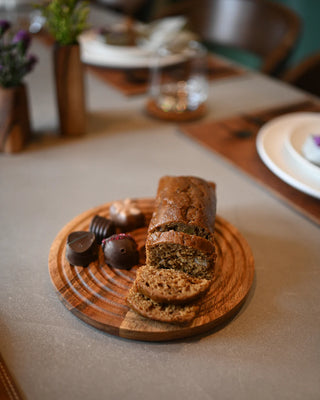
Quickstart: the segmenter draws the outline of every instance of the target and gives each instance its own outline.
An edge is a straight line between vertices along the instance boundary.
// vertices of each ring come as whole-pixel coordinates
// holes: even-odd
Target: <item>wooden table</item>
[[[34,50],[41,61],[27,80],[32,110],[32,121],[36,136],[32,144],[22,153],[12,156],[0,155],[1,240],[0,299],[0,350],[8,368],[26,399],[38,400],[91,399],[186,399],[318,399],[320,391],[320,323],[318,318],[320,299],[320,276],[319,227],[305,218],[223,158],[180,133],[175,124],[152,119],[144,111],[145,95],[127,97],[89,73],[86,77],[89,120],[87,136],[75,139],[63,139],[56,136],[57,120],[53,91],[52,68],[47,47],[34,43]],[[48,253],[53,240],[66,223],[88,209],[117,199],[154,197],[159,177],[166,174],[192,174],[217,182],[218,214],[236,227],[250,245],[255,261],[255,281],[246,302],[239,313],[231,321],[203,335],[171,342],[158,343],[129,340],[105,333],[85,323],[67,310],[56,295],[48,271]],[[258,74],[250,73],[210,82],[209,112],[202,121],[217,120],[305,99],[305,94]],[[103,19],[101,14],[93,13],[92,18]]]

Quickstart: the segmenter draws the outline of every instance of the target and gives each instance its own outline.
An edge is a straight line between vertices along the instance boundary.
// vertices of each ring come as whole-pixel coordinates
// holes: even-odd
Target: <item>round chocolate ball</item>
[[[129,269],[135,265],[139,264],[139,254],[137,244],[132,236],[124,233],[119,233],[121,234],[116,234],[102,241],[102,247],[104,252],[105,262],[110,266],[114,268],[121,269]]]

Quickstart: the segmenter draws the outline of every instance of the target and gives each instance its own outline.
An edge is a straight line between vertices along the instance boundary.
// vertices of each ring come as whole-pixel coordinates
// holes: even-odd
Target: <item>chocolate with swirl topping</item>
[[[122,232],[126,232],[131,231],[140,227],[144,226],[145,220],[144,215],[138,206],[136,201],[132,199],[127,198],[127,199],[120,201],[116,201],[112,203],[109,210],[110,218],[121,231]]]

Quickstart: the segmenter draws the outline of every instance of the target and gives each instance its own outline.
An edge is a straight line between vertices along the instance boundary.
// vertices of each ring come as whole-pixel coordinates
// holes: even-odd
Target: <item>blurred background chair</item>
[[[148,0],[99,0],[98,3],[105,6],[105,7],[122,13],[127,15],[131,15],[137,13],[143,5],[144,7]]]
[[[97,5],[120,13],[138,20],[143,20],[150,19],[151,15],[152,15],[152,11],[151,11],[154,6],[156,0],[93,0]]]
[[[266,0],[181,0],[164,9],[159,17],[182,14],[186,15],[192,28],[213,51],[223,52],[222,48],[233,50],[241,50],[256,57],[259,64],[257,68],[262,72],[271,75],[278,75],[284,67],[287,60],[298,40],[301,29],[301,22],[299,17],[295,12],[283,5]]]
[[[319,97],[320,97],[320,52],[308,56],[295,66],[289,69],[282,75],[282,79],[287,82],[301,89]]]

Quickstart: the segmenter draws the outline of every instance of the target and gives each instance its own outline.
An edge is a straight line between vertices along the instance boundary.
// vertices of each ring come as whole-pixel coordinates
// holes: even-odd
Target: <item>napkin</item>
[[[186,18],[182,16],[175,17],[169,17],[150,23],[140,27],[140,33],[142,34],[142,38],[139,39],[138,45],[147,49],[152,50],[157,50],[161,46],[166,45],[176,38],[178,33],[181,33],[186,24]]]
[[[160,20],[154,21],[148,24],[139,22],[135,23],[134,27],[137,37],[137,46],[134,48],[139,48],[143,53],[144,55],[153,53],[161,47],[167,46],[172,51],[181,51],[187,44],[191,40],[195,40],[195,34],[185,29],[187,19],[183,16],[176,16],[172,17],[167,17]],[[112,26],[112,31],[117,32],[124,32],[126,29],[126,25],[123,21]],[[99,29],[96,37],[97,41],[105,44],[104,34],[104,28]],[[123,46],[108,45],[109,50],[111,47],[120,48]],[[128,51],[127,46],[124,51]]]

